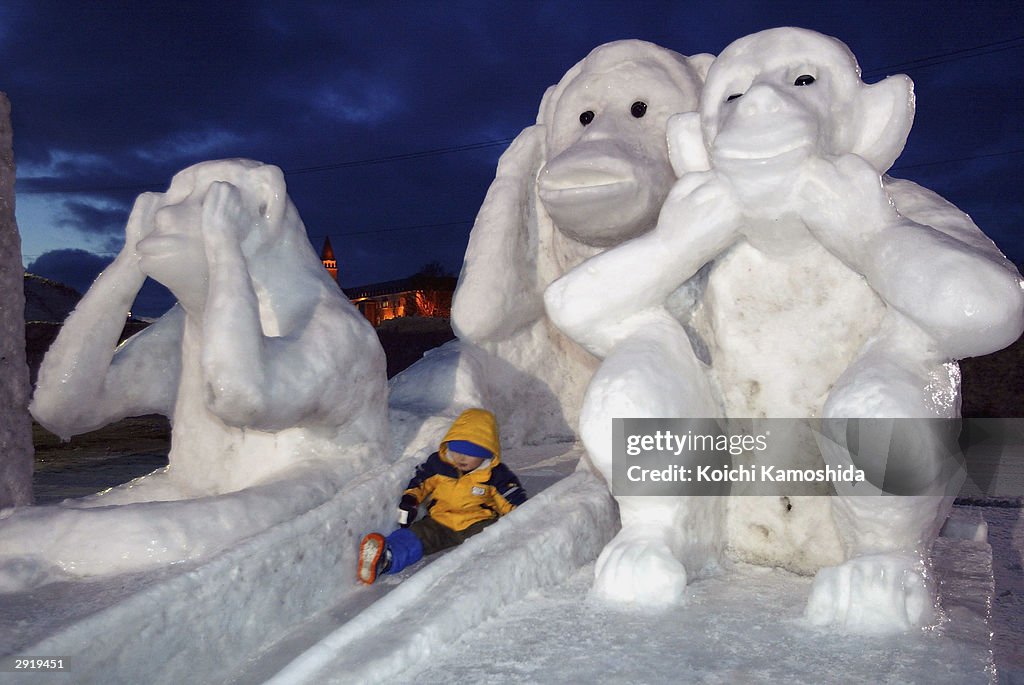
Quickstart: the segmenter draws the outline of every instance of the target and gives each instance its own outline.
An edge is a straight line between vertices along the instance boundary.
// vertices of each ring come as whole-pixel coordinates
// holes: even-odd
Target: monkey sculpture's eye
[[[648,106],[645,102],[641,101],[635,101],[631,106],[631,114],[636,118],[641,118],[645,115]]]
[[[582,125],[585,126],[589,125],[593,120],[595,116],[594,112],[588,110],[580,114],[579,119]]]
[[[810,85],[816,81],[815,77],[811,75],[805,74],[798,77],[797,78],[794,83],[795,86],[805,86]]]
[[[735,93],[737,94],[732,94],[727,97],[727,101],[732,101],[741,97],[743,93]]]

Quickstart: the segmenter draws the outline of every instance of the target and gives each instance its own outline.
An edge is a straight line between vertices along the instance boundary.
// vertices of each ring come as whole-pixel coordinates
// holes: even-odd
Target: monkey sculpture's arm
[[[802,193],[806,224],[824,246],[853,269],[862,274],[885,301],[911,318],[932,336],[945,354],[956,359],[988,353],[1014,342],[1024,326],[1024,297],[1018,272],[1006,261],[944,232],[901,215],[874,167],[852,153],[833,160],[817,160]]]
[[[127,223],[125,246],[110,265],[102,272],[67,320],[43,361],[31,407],[32,415],[47,429],[65,438],[95,429],[129,415],[147,413],[171,414],[174,403],[182,323],[178,312],[173,310],[156,323],[118,347],[118,341],[135,298],[146,278],[139,266],[135,246],[152,224],[157,196],[145,194],[138,198]]]
[[[530,126],[520,133],[499,161],[496,176],[476,218],[466,251],[466,258],[452,305],[451,322],[459,337],[477,344],[505,339],[539,319],[544,313],[537,273],[538,247],[538,221],[534,187],[539,167],[543,159],[544,126]]]
[[[666,298],[694,275],[702,267],[728,248],[739,237],[740,215],[729,185],[711,173],[693,173],[682,178],[671,191],[660,214],[657,226],[650,232],[591,258],[550,285],[545,292],[545,303],[549,316],[562,331],[599,357],[603,357],[621,340],[655,316],[661,315]]]

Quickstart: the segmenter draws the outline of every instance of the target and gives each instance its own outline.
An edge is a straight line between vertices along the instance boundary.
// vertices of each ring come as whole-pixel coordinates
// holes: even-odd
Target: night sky
[[[969,213],[1016,263],[1024,262],[1024,178],[1024,5],[1016,1],[716,2],[484,2],[48,2],[0,2],[0,88],[11,98],[18,180],[17,212],[26,267],[83,291],[122,246],[124,224],[135,195],[146,190],[164,190],[174,172],[201,160],[244,156],[280,166],[316,250],[330,235],[344,286],[406,277],[434,260],[457,274],[473,219],[491,181],[499,155],[522,129],[534,122],[543,91],[596,46],[612,40],[638,37],[686,54],[720,51],[735,38],[773,26],[801,26],[839,37],[856,53],[868,83],[893,73],[906,73],[916,82],[917,115],[908,146],[891,173],[931,188]],[[165,295],[150,292],[136,304],[137,313],[157,315],[170,304]]]

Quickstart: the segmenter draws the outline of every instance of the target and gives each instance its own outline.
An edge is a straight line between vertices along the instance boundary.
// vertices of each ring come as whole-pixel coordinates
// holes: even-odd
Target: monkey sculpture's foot
[[[932,592],[922,564],[914,555],[892,554],[878,554],[856,557],[838,566],[822,568],[817,574],[803,615],[813,625],[833,627],[845,632],[858,633],[894,633],[929,624],[935,616]]]
[[[681,604],[684,600],[687,577],[685,568],[674,556],[662,535],[654,531],[638,530],[639,526],[624,528],[603,550],[596,564],[595,581],[591,595],[611,602],[649,607],[661,607]]]

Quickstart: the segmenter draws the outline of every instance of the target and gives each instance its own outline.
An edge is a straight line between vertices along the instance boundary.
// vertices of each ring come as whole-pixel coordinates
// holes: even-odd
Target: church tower
[[[338,279],[338,272],[336,259],[330,242],[329,235],[325,239],[321,253],[321,259],[325,268],[329,273],[336,283]]]

